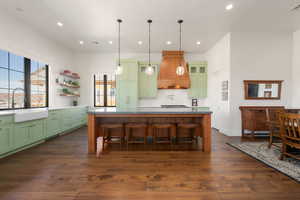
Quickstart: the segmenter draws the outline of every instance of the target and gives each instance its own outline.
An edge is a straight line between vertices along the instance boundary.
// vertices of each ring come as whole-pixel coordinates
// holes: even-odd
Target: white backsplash
[[[191,106],[191,101],[192,101],[188,96],[188,91],[184,89],[161,89],[157,91],[157,96],[156,98],[142,99],[139,100],[139,107],[159,107],[162,105],[184,105]]]

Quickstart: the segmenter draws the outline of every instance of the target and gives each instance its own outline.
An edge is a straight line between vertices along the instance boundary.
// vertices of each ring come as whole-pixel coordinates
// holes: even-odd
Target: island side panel
[[[96,116],[92,114],[89,114],[88,117],[88,153],[92,154],[96,153],[97,138],[96,123]]]
[[[203,141],[202,143],[203,151],[208,153],[211,152],[211,114],[205,114],[203,117],[202,122],[202,126],[203,138],[202,136]]]

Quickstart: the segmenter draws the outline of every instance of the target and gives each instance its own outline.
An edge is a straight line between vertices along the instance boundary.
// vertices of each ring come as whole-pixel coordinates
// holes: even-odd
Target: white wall
[[[94,106],[93,75],[99,73],[114,73],[115,68],[116,66],[117,54],[113,53],[82,53],[75,55],[74,60],[76,64],[76,69],[81,75],[81,96],[79,102],[81,104]],[[141,99],[139,102],[139,106],[143,107],[152,106],[159,106],[165,103],[182,104],[191,105],[191,99],[188,98],[187,94],[187,90],[159,90],[158,93],[157,98],[153,99]],[[129,58],[138,60],[139,61],[147,61],[148,57],[148,54],[140,53],[122,53],[121,58],[125,59]],[[195,54],[185,54],[185,61],[200,61],[204,59],[203,55]],[[152,53],[151,56],[152,62],[160,63],[162,58],[161,53]],[[168,95],[174,95],[174,100],[172,101],[168,100]],[[201,104],[204,106],[204,103]]]
[[[229,85],[230,83],[230,42],[231,35],[228,33],[214,45],[211,49],[206,52],[205,57],[208,63],[208,97],[206,101],[209,106],[213,112],[212,119],[212,123],[213,127],[217,128],[221,132],[225,134],[230,134],[230,120],[229,105],[230,101],[222,101],[222,81],[229,81]]]
[[[300,72],[300,30],[297,31],[293,33],[293,61],[292,74],[293,86],[292,93],[291,106],[295,108],[299,108],[300,106],[300,80],[299,76]]]
[[[41,34],[27,25],[20,21],[2,12],[0,14],[0,22],[1,26],[0,31],[0,49],[4,50],[42,62],[49,64],[49,106],[58,106],[71,105],[71,99],[67,97],[61,97],[57,95],[58,93],[57,91],[58,87],[55,82],[55,79],[61,70],[66,69],[64,68],[72,69],[72,52],[68,49],[64,48],[57,44],[52,40],[46,38]]]
[[[230,135],[241,135],[241,120],[239,106],[245,105],[262,106],[280,105],[289,106],[291,92],[292,46],[292,34],[283,32],[233,32],[231,35],[231,80],[230,89],[231,93],[230,100],[231,127],[231,131]],[[244,100],[244,95],[243,80],[284,80],[282,91],[281,100],[260,101],[254,100]]]

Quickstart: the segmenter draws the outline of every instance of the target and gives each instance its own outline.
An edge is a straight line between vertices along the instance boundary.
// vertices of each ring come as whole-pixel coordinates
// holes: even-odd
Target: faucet
[[[15,88],[14,90],[13,88],[12,101],[12,107],[14,110],[15,106],[15,91],[20,90],[24,91],[24,89],[22,88]],[[24,93],[24,104],[26,101],[26,97]]]

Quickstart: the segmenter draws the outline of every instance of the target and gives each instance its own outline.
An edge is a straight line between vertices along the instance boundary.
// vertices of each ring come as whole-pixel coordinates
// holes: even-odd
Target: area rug
[[[255,142],[245,142],[241,143],[226,143],[229,145],[237,149],[258,160],[286,175],[290,177],[300,183],[300,161],[295,159],[286,157],[283,161],[279,159],[281,152],[280,153],[280,148],[273,146],[269,149],[267,143]]]

